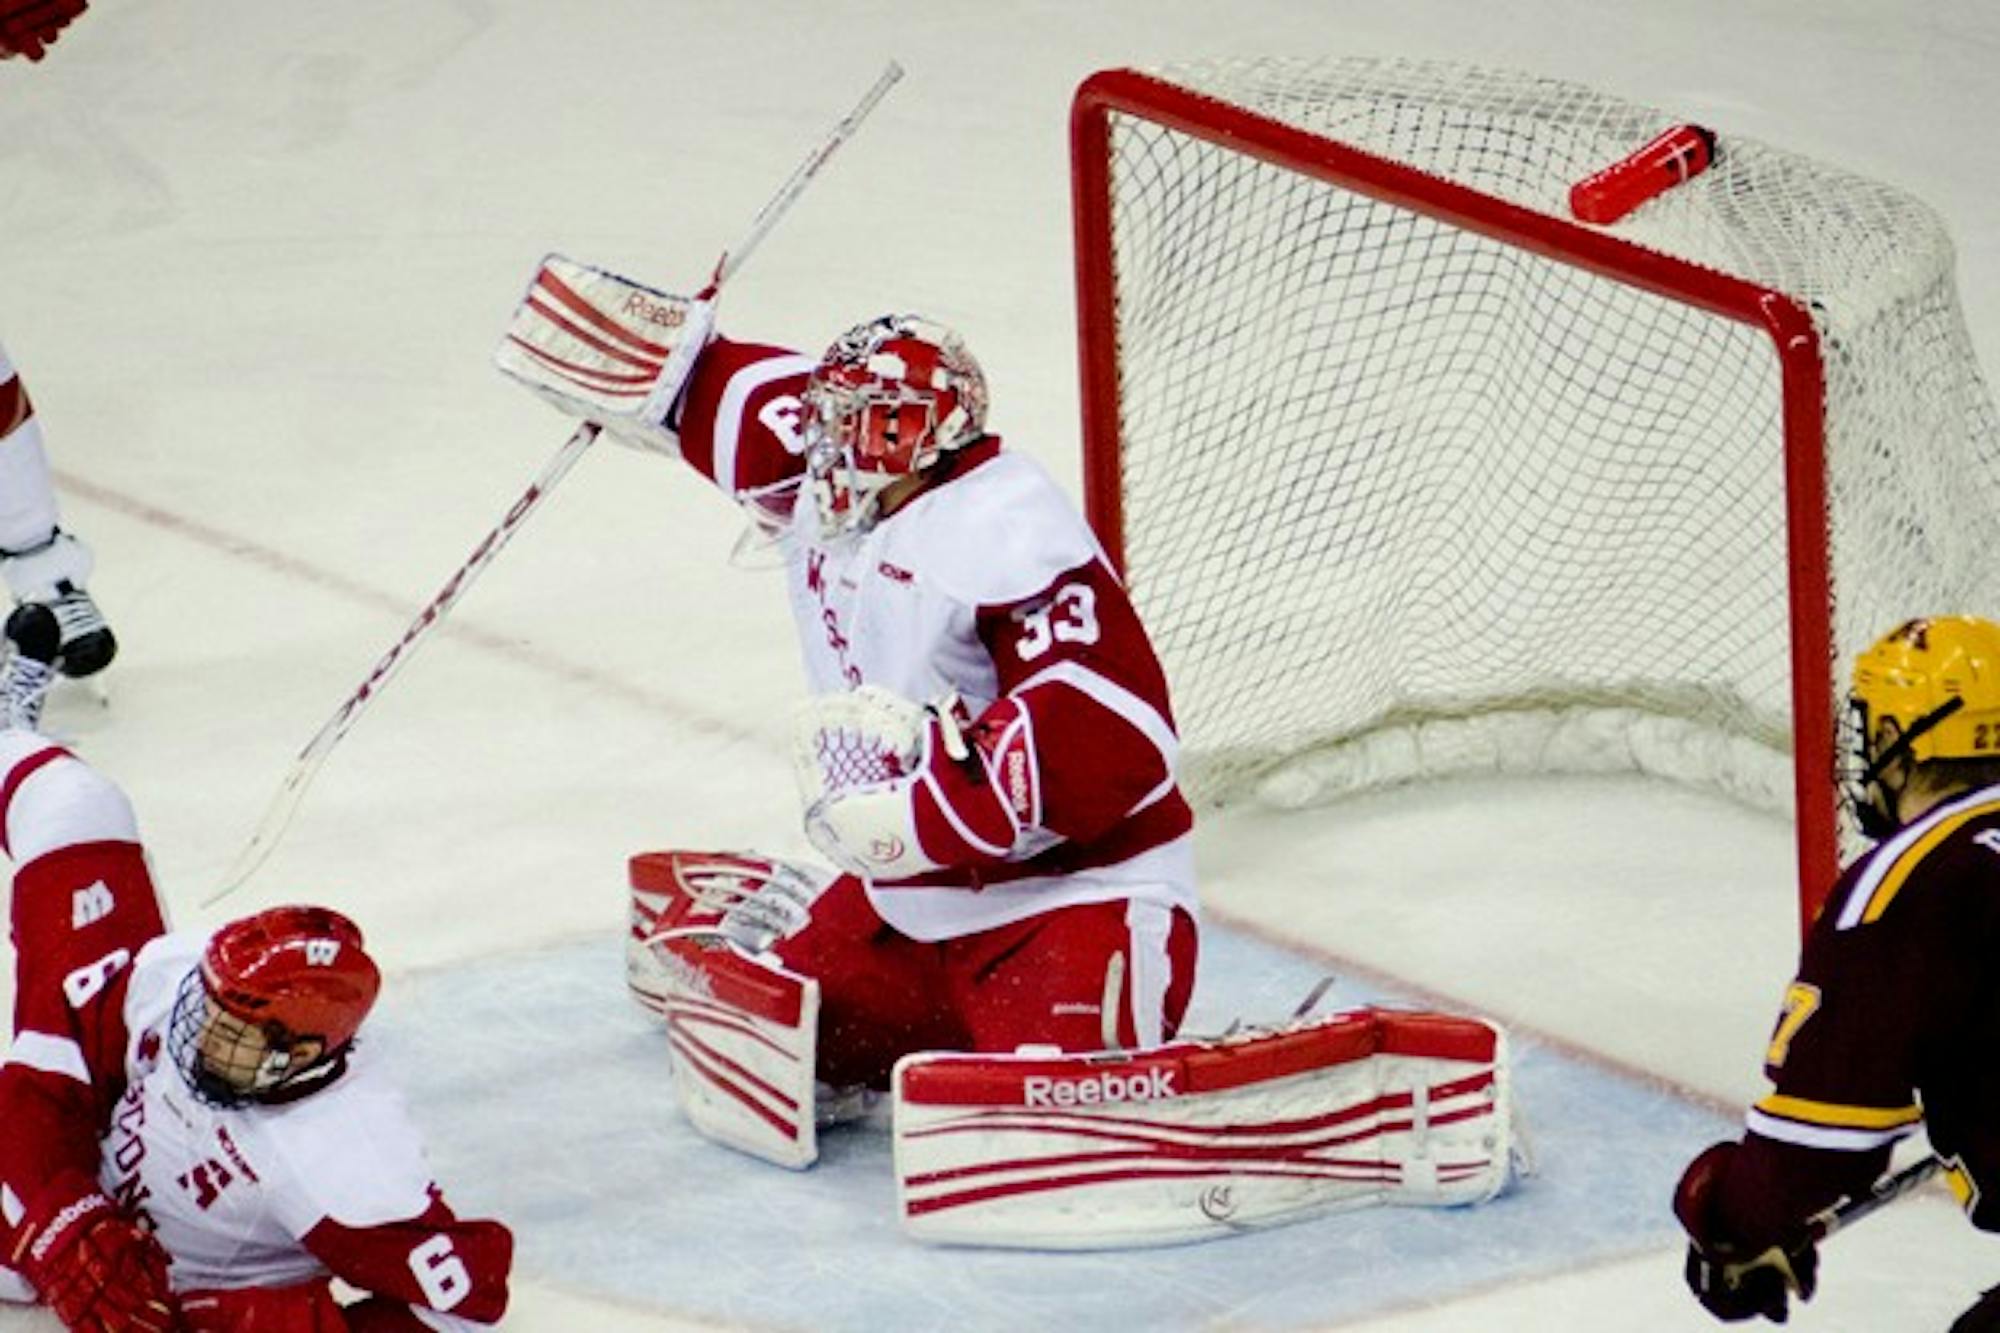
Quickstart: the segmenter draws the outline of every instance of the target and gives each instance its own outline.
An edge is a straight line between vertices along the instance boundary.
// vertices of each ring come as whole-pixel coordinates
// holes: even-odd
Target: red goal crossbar
[[[1795,298],[1547,213],[1539,212],[1129,69],[1091,75],[1075,95],[1071,118],[1074,228],[1086,510],[1110,556],[1123,570],[1126,555],[1120,389],[1120,348],[1115,270],[1112,135],[1119,117],[1137,118],[1321,181],[1764,331],[1778,360],[1781,382],[1800,916],[1809,924],[1838,872],[1838,787],[1835,761],[1831,603],[1823,366],[1819,331]]]

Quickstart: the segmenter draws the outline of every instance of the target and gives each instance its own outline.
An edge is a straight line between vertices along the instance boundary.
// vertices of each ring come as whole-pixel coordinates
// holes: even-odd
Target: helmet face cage
[[[1896,831],[1896,819],[1886,791],[1878,783],[1882,768],[1886,766],[1888,756],[1871,756],[1872,734],[1869,706],[1866,699],[1857,694],[1849,697],[1847,710],[1840,724],[1839,765],[1838,774],[1843,799],[1861,835],[1877,842]]]
[[[814,372],[804,393],[806,458],[823,531],[830,535],[867,526],[873,519],[879,492],[900,478],[922,472],[945,454],[983,436],[987,393],[982,371],[954,332],[910,315],[890,315],[853,327],[836,340]]]
[[[277,1090],[294,1072],[291,1053],[298,1039],[275,1023],[261,1025],[232,1013],[215,1001],[198,967],[190,970],[179,987],[170,1020],[167,1042],[168,1054],[195,1097],[211,1105],[226,1107],[242,1105]]]
[[[380,986],[379,970],[364,949],[361,931],[343,915],[320,907],[276,907],[227,924],[211,936],[200,961],[178,992],[168,1034],[171,1057],[197,1095],[220,1104],[267,1098],[306,1082],[305,1076],[316,1070],[337,1072],[339,1060],[371,1008]]]

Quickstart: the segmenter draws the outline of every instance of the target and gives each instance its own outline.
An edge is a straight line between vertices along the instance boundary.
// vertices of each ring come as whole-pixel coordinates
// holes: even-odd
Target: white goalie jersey
[[[685,461],[778,532],[786,559],[789,597],[808,685],[821,696],[873,686],[914,702],[956,696],[975,720],[1004,701],[1032,741],[1008,779],[1025,830],[1009,854],[996,864],[945,869],[906,878],[871,877],[869,897],[882,917],[911,938],[935,941],[989,929],[1065,905],[1136,898],[1193,911],[1192,815],[1177,783],[1178,744],[1165,678],[1122,585],[1083,519],[1041,465],[989,436],[958,451],[952,475],[861,533],[826,537],[801,486],[800,393],[815,363],[788,351],[715,339],[697,363],[674,422]]]

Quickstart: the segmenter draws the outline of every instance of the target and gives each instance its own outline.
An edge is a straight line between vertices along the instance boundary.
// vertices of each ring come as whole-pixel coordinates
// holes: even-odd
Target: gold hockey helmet
[[[1856,774],[1847,792],[1865,833],[1880,838],[1896,824],[1867,792],[1886,769],[1906,755],[1917,761],[1981,759],[2000,759],[2000,624],[1969,615],[1911,619],[1884,636],[1857,658],[1849,701],[1855,727],[1853,746]],[[1894,722],[1895,740],[1876,751],[1884,721]]]

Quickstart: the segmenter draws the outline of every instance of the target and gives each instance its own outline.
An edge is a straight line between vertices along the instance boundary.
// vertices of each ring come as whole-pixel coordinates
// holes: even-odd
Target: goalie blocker
[[[900,1215],[908,1233],[934,1243],[1088,1250],[1184,1242],[1377,1203],[1453,1206],[1483,1202],[1500,1193],[1528,1161],[1514,1121],[1504,1033],[1492,1023],[1458,1016],[1370,1008],[1224,1039],[1179,1042],[1150,1052],[1080,1056],[925,1054],[902,1059],[895,1071],[894,1154]]]
[[[541,262],[494,356],[498,368],[567,415],[597,424],[616,440],[638,448],[678,456],[679,444],[670,419],[695,362],[714,331],[715,309],[709,292],[692,298],[662,292],[552,253]]]

